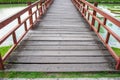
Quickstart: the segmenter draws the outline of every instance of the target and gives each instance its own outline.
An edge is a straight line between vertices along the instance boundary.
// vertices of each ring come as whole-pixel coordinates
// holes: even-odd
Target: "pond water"
[[[1,21],[9,17],[18,12],[26,7],[26,4],[4,4],[6,5],[0,4],[0,21]]]
[[[11,4],[13,5],[9,4],[10,5],[6,4],[8,5],[0,5],[0,21],[1,21],[18,12],[26,7],[26,5],[24,4]],[[119,12],[120,6],[119,4],[113,4],[115,5],[111,4],[106,4],[108,5],[104,4],[100,4],[98,7],[102,10],[111,15],[112,16],[113,16],[119,20],[120,20],[120,12],[119,14],[120,10]],[[120,28],[109,21],[107,21],[107,24],[111,29],[112,30],[117,34],[120,34]],[[4,36],[6,33],[4,32],[8,32],[12,27],[12,24],[13,26],[15,22],[11,23],[8,27],[7,25],[7,28],[3,29],[0,30],[0,38]],[[118,42],[111,36],[110,39],[110,45],[114,47],[119,47],[120,49],[120,43]],[[7,45],[12,43],[12,38],[8,38],[8,40],[2,45]],[[110,8],[114,9],[112,8],[117,8],[118,11],[113,13],[108,9]],[[105,29],[101,29],[103,30],[101,33],[104,38],[106,35],[106,30]],[[18,35],[20,33],[22,29],[20,31],[19,29]]]
[[[117,19],[120,20],[120,4],[99,4],[99,6],[97,6],[105,12],[112,16],[113,16]]]
[[[118,4],[100,4],[98,7],[105,12],[110,15],[114,17],[120,21],[120,5]],[[106,25],[107,23],[107,27],[108,25],[110,29],[116,33],[116,34],[120,34],[120,25],[119,27],[112,23],[113,22],[107,21]],[[112,47],[116,47],[120,48],[120,43],[113,38],[114,37],[110,36],[110,43],[109,43]],[[105,38],[107,33],[105,29],[103,27],[103,32],[101,33],[104,38]],[[119,35],[119,36],[120,36],[120,35]]]
[[[26,7],[26,4],[3,4],[5,5],[1,4],[0,7],[0,22],[6,19],[11,16],[20,11]],[[5,27],[6,28],[0,29],[0,38],[2,38],[6,33],[7,35],[7,32],[13,28],[13,25],[17,22],[15,21],[13,22]],[[0,45],[1,46],[5,46],[13,44],[12,43],[12,37],[9,37],[4,43]],[[19,30],[19,32],[20,32],[20,31]]]

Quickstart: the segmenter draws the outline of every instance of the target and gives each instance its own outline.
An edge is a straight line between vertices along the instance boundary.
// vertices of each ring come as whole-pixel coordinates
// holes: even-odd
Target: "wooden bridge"
[[[14,44],[12,46],[5,56],[0,58],[0,68],[1,70],[10,71],[22,71],[55,72],[86,72],[111,71],[119,71],[120,67],[120,57],[116,55],[116,54],[112,49],[109,44],[109,39],[111,35],[119,42],[120,42],[120,36],[111,30],[110,29],[106,24],[107,20],[111,21],[113,23],[119,27],[120,27],[120,22],[116,19],[105,13],[96,7],[97,6],[96,2],[94,5],[84,0],[45,0],[45,2],[38,1],[32,4],[30,4],[30,2],[28,7],[0,23],[0,29],[4,28],[5,27],[13,21],[17,19],[18,21],[17,25],[5,35],[0,40],[0,44],[4,43],[6,39],[12,36]],[[103,27],[106,29],[106,38],[103,38],[100,33],[100,28]],[[21,35],[18,39],[16,32],[20,27],[24,27],[24,32],[22,33],[21,31]],[[103,16],[103,21],[102,21],[95,15],[99,14]],[[25,18],[23,19],[21,16],[26,13],[30,14]],[[95,22],[98,22],[98,26],[96,29],[95,25]]]

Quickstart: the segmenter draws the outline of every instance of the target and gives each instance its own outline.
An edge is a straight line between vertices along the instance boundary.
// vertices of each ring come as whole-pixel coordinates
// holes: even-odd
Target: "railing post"
[[[36,7],[38,12],[38,17],[40,17],[40,15],[39,6],[38,8],[39,4],[38,3]]]
[[[77,9],[79,9],[78,6],[78,0],[75,0]]]
[[[0,54],[0,70],[4,70],[4,67],[1,55],[1,52]]]
[[[47,6],[46,6],[48,10],[49,5],[50,7],[51,1],[52,0],[48,0]]]
[[[47,0],[45,0],[42,6],[44,7],[42,7],[43,11],[43,14],[45,14],[46,10],[46,6]]]
[[[94,17],[92,17],[92,21],[91,26],[93,26],[94,26],[95,22],[95,21]],[[97,16],[96,15],[96,11],[94,10],[93,10],[93,16]],[[96,3],[95,1],[94,6],[97,7],[98,5],[97,1]],[[91,28],[91,30],[93,30],[92,27]]]
[[[12,35],[14,44],[17,44],[17,40],[15,30]]]
[[[40,11],[39,9],[40,13],[40,15],[41,17],[43,13],[42,8],[42,2],[40,0]]]
[[[116,69],[119,70],[120,70],[120,57],[118,61],[117,60]]]
[[[85,6],[85,3],[83,3],[83,8],[82,13],[84,16],[85,8],[84,10]],[[86,0],[84,0],[84,1],[85,1]]]
[[[88,5],[86,9],[87,11],[84,11],[86,17],[87,12],[89,8]]]
[[[78,8],[80,8],[80,0],[78,0]]]
[[[99,22],[97,31],[99,34],[100,28],[100,24]]]
[[[43,5],[43,11],[44,9],[43,14],[45,14],[46,10],[46,0]]]
[[[27,33],[27,24],[25,20],[24,24],[24,28]]]
[[[19,15],[18,20],[18,24],[21,24],[21,19]]]
[[[32,13],[32,9],[29,9],[29,13],[30,19],[29,18],[30,24],[31,25],[33,25]],[[31,5],[31,2],[28,2],[28,6]]]
[[[48,0],[46,0],[44,4],[45,6],[45,10],[47,10]]]
[[[109,41],[110,34],[108,31],[107,34],[105,42],[107,45]],[[103,24],[106,25],[107,19],[105,17],[104,20]]]

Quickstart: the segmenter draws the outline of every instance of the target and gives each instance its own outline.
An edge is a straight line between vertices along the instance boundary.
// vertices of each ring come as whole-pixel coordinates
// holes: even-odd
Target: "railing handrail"
[[[92,4],[84,0],[81,0],[82,2],[86,4],[92,8],[97,12],[101,14],[103,16],[108,19],[112,22],[115,23],[119,28],[120,26],[120,21],[114,17],[109,15],[105,12],[96,7]]]
[[[112,35],[119,43],[120,41],[120,36],[117,34],[112,30],[107,26],[109,25],[106,25],[107,20],[108,20],[110,21],[118,27],[120,28],[120,21],[115,18],[112,16],[111,16],[105,12],[96,7],[97,5],[97,3],[94,4],[94,5],[90,3],[85,0],[72,0],[74,4],[78,10],[89,24],[92,30],[94,30],[94,31],[101,40],[108,50],[112,56],[113,56],[117,63],[116,65],[116,69],[120,69],[120,56],[118,56],[115,52],[114,50],[113,52],[113,50],[109,44],[110,35]],[[102,25],[106,30],[107,31],[106,38],[104,39],[99,32],[100,32],[100,29]],[[97,17],[97,13],[98,13],[103,16],[104,20],[102,21]],[[95,21],[99,22],[98,23],[97,28],[95,28]],[[89,11],[89,7],[91,8],[93,12]],[[92,19],[91,21],[90,19],[90,15]]]
[[[15,14],[14,14],[10,17],[6,19],[1,22],[0,23],[0,29],[2,29],[3,28],[11,22],[13,21],[22,15],[26,12],[30,10],[30,9],[34,7],[38,4],[39,4],[40,1],[36,1],[36,2],[28,6],[24,9],[20,11]],[[24,21],[22,22],[21,23],[21,24],[19,24],[11,30],[4,36],[0,39],[0,43],[1,45],[4,41],[5,40],[11,35],[13,31],[14,31],[18,28],[20,27],[18,26],[21,26]],[[28,19],[31,15],[29,15],[28,18],[24,19],[24,20]]]
[[[3,63],[6,59],[16,47],[26,34],[32,27],[42,15],[43,14],[45,13],[47,9],[51,4],[53,1],[54,0],[46,0],[43,2],[42,2],[39,0],[32,4],[29,4],[29,6],[13,15],[10,17],[0,22],[0,29],[4,28],[5,27],[12,22],[17,19],[18,20],[16,25],[10,30],[1,38],[0,39],[0,46],[8,37],[12,36],[13,41],[13,45],[12,46],[8,51],[2,58],[1,56],[1,52],[0,55],[0,69],[4,69],[4,65]],[[22,26],[23,24],[24,30],[24,31],[20,37],[19,38],[18,40],[16,34],[16,32],[14,32]],[[22,21],[21,16],[26,13],[27,12],[28,12],[28,16],[26,17],[25,17]],[[35,7],[36,7],[35,11],[33,11],[31,10]],[[29,25],[27,25],[27,20],[29,20]],[[35,19],[33,21],[33,17],[34,15]]]
[[[13,21],[20,16],[33,7],[40,2],[38,1],[36,1],[36,2],[28,6],[24,9],[14,14],[13,15],[6,19],[1,21],[0,24],[0,29],[4,28],[6,25]]]
[[[84,0],[80,0],[84,3],[88,5],[86,6],[89,6],[98,13],[102,15],[103,16],[105,16],[103,17],[109,20],[113,23],[119,27],[120,27],[120,21],[118,20],[114,17],[109,15],[105,12],[96,7],[92,4]],[[113,31],[108,27],[106,26],[104,24],[100,21],[102,25],[104,25],[105,27],[104,28],[110,33],[120,42],[120,37]],[[93,14],[90,14],[94,16],[93,17],[97,19]],[[99,19],[98,18],[98,20],[99,20]]]

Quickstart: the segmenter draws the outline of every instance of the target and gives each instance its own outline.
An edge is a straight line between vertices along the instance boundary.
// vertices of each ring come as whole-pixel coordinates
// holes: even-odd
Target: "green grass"
[[[120,9],[112,8],[107,8],[111,11],[120,11]]]
[[[111,4],[107,4],[101,3],[97,5],[104,6],[110,8],[116,8],[120,7],[120,5],[118,4],[113,4],[115,3]]]
[[[88,0],[86,1],[93,2],[108,2],[112,3],[116,2],[120,2],[120,0]]]
[[[0,78],[87,78],[85,77],[90,78],[94,78],[109,77],[120,77],[120,73],[112,73],[106,72],[92,73],[85,73],[75,72],[71,72],[67,73],[69,72],[63,73],[49,73],[35,72],[0,72]]]
[[[4,56],[6,52],[10,49],[11,46],[2,46],[4,47],[0,47],[0,53],[2,57]]]
[[[113,8],[108,8],[111,12],[112,13],[120,14],[120,9],[118,8],[119,9]]]
[[[108,11],[109,10],[113,13],[118,13],[119,15],[120,11],[120,6],[114,6],[112,7],[108,7]]]
[[[119,57],[120,55],[120,48],[118,48],[112,47],[112,48]]]
[[[19,2],[17,3],[22,2],[30,2],[28,1],[34,2],[38,0],[0,0],[0,2],[8,2],[10,3],[15,2]],[[88,0],[86,1],[93,2],[110,2],[114,3],[115,2],[120,2],[120,0]]]
[[[23,7],[28,5],[24,4],[0,4],[0,9],[2,8],[6,8],[19,7]]]
[[[18,3],[21,2],[34,2],[38,0],[0,0],[0,2],[8,2],[6,3],[18,2]]]

